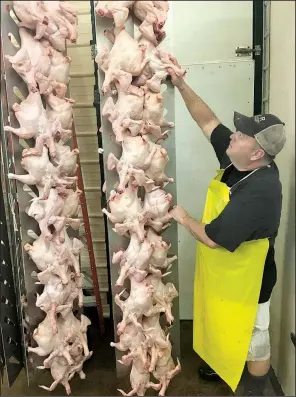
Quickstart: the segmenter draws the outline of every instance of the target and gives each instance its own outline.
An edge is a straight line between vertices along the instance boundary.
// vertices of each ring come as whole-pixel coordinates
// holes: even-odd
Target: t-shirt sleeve
[[[205,226],[205,231],[209,238],[217,244],[233,253],[238,246],[246,241],[269,237],[271,231],[276,230],[276,225],[273,224],[275,217],[274,215],[277,210],[277,201],[272,199],[272,194],[268,194],[269,188],[265,189],[264,182],[261,186],[257,186],[250,191],[233,197],[219,216],[209,224]]]
[[[211,135],[211,143],[215,151],[218,160],[220,164],[222,163],[225,156],[225,153],[229,145],[230,141],[230,137],[232,133],[231,130],[222,124],[219,124],[213,131]]]

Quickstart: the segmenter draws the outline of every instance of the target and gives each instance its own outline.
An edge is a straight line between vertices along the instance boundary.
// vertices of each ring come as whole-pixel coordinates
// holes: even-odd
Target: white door
[[[229,128],[233,128],[232,117],[235,110],[248,115],[253,115],[254,63],[252,56],[236,57],[235,50],[238,46],[248,46],[252,48],[253,14],[253,1],[170,1],[172,12],[172,21],[171,26],[172,32],[171,48],[181,65],[187,69],[186,81],[192,88],[211,108],[220,120]],[[180,95],[176,89],[175,102],[175,123],[176,156],[177,172],[176,176],[177,188],[177,203],[185,208],[194,218],[201,219],[207,186],[218,167],[218,163],[211,145],[205,138],[197,125],[192,119]],[[178,246],[180,313],[180,319],[192,319],[193,299],[193,284],[195,261],[196,240],[182,227],[178,226],[179,241]]]

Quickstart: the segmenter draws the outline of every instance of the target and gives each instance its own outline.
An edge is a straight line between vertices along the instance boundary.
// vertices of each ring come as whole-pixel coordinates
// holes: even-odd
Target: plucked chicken
[[[30,149],[24,149],[21,164],[28,174],[22,175],[18,175],[11,173],[8,174],[8,178],[18,180],[23,183],[30,185],[36,185],[39,191],[39,198],[46,199],[48,198],[51,187],[58,186],[71,186],[77,179],[77,177],[69,177],[67,176],[63,178],[60,177],[58,169],[49,161],[48,153],[48,149],[43,145],[43,151],[41,156],[37,156],[30,153]]]
[[[171,215],[169,211],[171,204],[172,199],[172,195],[159,188],[156,188],[150,192],[146,192],[144,200],[143,208],[145,213],[149,219],[146,223],[159,232],[164,229],[170,225],[168,222],[171,220]]]
[[[145,236],[144,227],[146,220],[145,215],[143,211],[141,200],[138,196],[138,186],[135,187],[131,181],[129,181],[128,186],[122,194],[116,193],[113,189],[110,193],[109,200],[109,207],[111,212],[108,212],[107,209],[103,209],[102,212],[107,215],[110,221],[115,224],[114,227],[115,232],[123,235],[127,233],[128,231],[136,233],[140,241],[144,241],[144,234]]]
[[[105,74],[105,78],[102,87],[103,94],[107,93],[110,89],[110,84],[117,78],[120,84],[124,89],[128,89],[132,81],[132,76],[139,76],[148,62],[149,62],[149,58],[145,56],[146,48],[142,46],[133,38],[129,34],[124,27],[114,29],[114,44],[111,50],[106,47],[101,50],[97,55],[95,59],[99,67]],[[120,74],[120,78],[117,72],[119,70],[126,72]]]
[[[123,89],[119,83],[115,83],[118,94],[118,98],[115,105],[113,99],[110,95],[105,104],[102,111],[102,116],[106,116],[112,124],[113,131],[118,142],[122,142],[124,133],[129,131],[132,136],[136,136],[143,130],[144,124],[143,118],[144,98],[145,93],[143,89],[132,85],[126,90]]]
[[[28,90],[35,92],[37,91],[37,83],[43,81],[47,81],[50,72],[51,64],[49,54],[49,49],[44,47],[39,41],[35,40],[32,34],[25,28],[20,28],[19,32],[21,40],[21,49],[13,56],[5,55],[15,70],[22,78],[28,86]],[[42,85],[38,88],[41,94],[45,92],[47,87]]]
[[[131,8],[135,1],[123,0],[117,1],[113,0],[109,1],[104,0],[100,0],[95,2],[95,11],[99,16],[109,18],[113,18],[114,20],[115,27],[123,27],[128,17],[129,13],[129,9]]]

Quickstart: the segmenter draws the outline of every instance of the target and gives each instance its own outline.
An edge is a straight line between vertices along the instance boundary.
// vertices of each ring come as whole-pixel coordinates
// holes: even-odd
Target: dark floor
[[[93,357],[85,363],[84,368],[86,375],[86,379],[82,380],[76,375],[70,382],[73,396],[115,396],[120,395],[116,388],[120,388],[127,392],[131,391],[128,377],[117,379],[115,367],[115,356],[114,349],[110,347],[110,343],[113,339],[113,325],[106,323],[106,334],[102,338],[98,334],[96,324],[89,328],[89,349],[94,351]],[[224,382],[214,383],[203,382],[197,375],[197,369],[202,362],[201,360],[192,349],[192,321],[181,321],[181,359],[182,371],[172,381],[167,391],[167,396],[230,396],[234,394]],[[6,396],[65,396],[65,389],[60,385],[52,392],[48,392],[38,387],[38,385],[44,385],[49,386],[52,382],[52,378],[48,370],[40,370],[40,375],[37,380],[28,387],[24,372],[23,370],[11,389],[4,384],[1,395]],[[153,390],[149,390],[145,395],[158,395]],[[93,319],[92,313],[84,313],[87,315]],[[271,390],[267,395],[271,396],[275,395]]]

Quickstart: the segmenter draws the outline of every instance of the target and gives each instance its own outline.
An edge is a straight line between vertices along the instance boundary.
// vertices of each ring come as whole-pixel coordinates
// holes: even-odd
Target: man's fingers
[[[181,68],[181,66],[178,62],[176,58],[174,56],[170,55],[169,58],[172,62],[173,64],[179,68]]]
[[[173,77],[176,77],[176,75],[175,71],[171,68],[167,68],[168,73]]]

